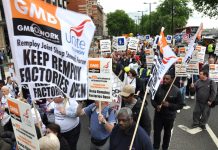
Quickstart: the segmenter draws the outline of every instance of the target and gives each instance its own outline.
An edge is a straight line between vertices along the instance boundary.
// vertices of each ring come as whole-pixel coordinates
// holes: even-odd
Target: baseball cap
[[[122,96],[127,97],[131,94],[134,94],[135,92],[135,90],[133,86],[131,85],[125,85],[122,90],[122,92],[120,92],[121,97]]]

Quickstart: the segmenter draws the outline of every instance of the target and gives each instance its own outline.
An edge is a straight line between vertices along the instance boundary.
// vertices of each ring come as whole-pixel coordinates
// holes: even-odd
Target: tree
[[[159,34],[161,27],[165,27],[165,33],[168,34],[172,34],[174,30],[174,29],[183,27],[186,25],[190,15],[192,14],[192,10],[189,8],[188,7],[188,1],[190,0],[165,0],[160,4],[155,12],[152,12],[150,17],[145,15],[143,21],[144,29],[146,29],[147,33],[149,33],[154,35]],[[150,22],[151,24],[151,33],[150,32]],[[150,18],[151,20],[148,19]]]
[[[129,15],[124,12],[126,11],[120,10],[115,10],[117,11],[107,14],[107,18],[106,25],[107,26],[109,35],[113,35],[116,36],[129,33],[135,31],[135,27],[136,25],[135,26],[134,20],[133,20],[128,16]]]
[[[197,11],[202,12],[206,15],[208,15],[210,17],[214,17],[218,18],[218,1],[216,0],[193,0],[194,6]]]

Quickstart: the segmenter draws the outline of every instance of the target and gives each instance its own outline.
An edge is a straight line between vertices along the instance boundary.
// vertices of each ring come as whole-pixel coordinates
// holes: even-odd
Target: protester
[[[90,119],[90,127],[91,141],[90,150],[108,150],[109,148],[109,137],[112,130],[116,121],[115,112],[109,107],[108,102],[101,101],[101,113],[98,112],[100,111],[99,108],[100,102],[96,101],[94,101],[96,102],[82,109],[82,105],[80,104],[78,108],[77,112],[79,116],[86,114]]]
[[[130,70],[127,74],[129,74],[125,77],[124,81],[124,85],[132,85],[132,86],[135,90],[135,94],[141,98],[142,99],[143,99],[145,92],[145,80],[139,78],[136,73],[135,70],[131,69]]]
[[[153,128],[154,126],[153,144],[153,148],[156,150],[160,148],[161,136],[161,132],[164,128],[164,133],[162,147],[163,150],[167,150],[169,146],[171,135],[171,131],[173,127],[174,121],[176,117],[176,111],[180,109],[182,109],[183,105],[180,91],[177,87],[173,85],[168,95],[167,96],[166,100],[163,100],[167,93],[172,83],[173,79],[173,75],[169,72],[164,75],[163,80],[163,84],[160,85],[158,89],[154,98],[155,99],[150,99],[152,104],[155,109],[154,121]]]
[[[210,114],[210,110],[211,110],[210,106],[215,100],[217,92],[217,86],[215,82],[208,77],[208,73],[206,70],[202,70],[199,74],[199,79],[196,83],[191,85],[191,89],[192,88],[195,90],[196,94],[196,100],[195,107],[193,113],[193,122],[192,127],[201,127],[202,129],[206,129],[206,127],[205,126],[209,118]]]
[[[39,139],[40,150],[60,150],[60,143],[56,135],[52,133],[50,133],[46,135]]]
[[[47,124],[52,123],[56,122],[55,121],[54,111],[55,105],[55,104],[52,98],[48,98],[47,97],[46,102],[45,115],[44,113],[45,117],[44,115],[45,119],[47,118]]]
[[[4,131],[13,131],[12,125],[9,113],[8,105],[7,100],[8,98],[12,98],[11,94],[10,93],[9,88],[7,86],[3,86],[1,89],[1,91],[3,95],[0,102],[0,116],[1,124],[4,128]]]
[[[216,61],[214,57],[209,57],[208,59],[208,63],[205,63],[202,68],[202,70],[204,70],[208,72],[209,74],[209,65],[211,64],[215,64],[215,60]]]
[[[12,80],[13,79],[9,76],[8,75],[7,80],[6,86],[9,88],[10,92],[10,93],[14,99],[16,97],[19,91],[19,89],[16,82]]]
[[[133,113],[133,120],[136,122],[138,118],[140,110],[140,109],[142,106],[142,101],[137,99],[137,96],[135,99],[134,92],[134,88],[130,85],[125,85],[122,90],[120,94],[122,98],[122,106],[120,107],[127,107],[131,109]],[[151,129],[151,121],[148,110],[146,106],[147,105],[143,106],[143,109],[139,124],[147,133],[149,135],[150,135]]]
[[[5,84],[3,80],[2,80],[0,80],[0,90]],[[1,99],[3,95],[1,89],[0,92],[0,99]]]
[[[60,126],[54,123],[51,123],[47,125],[46,130],[46,134],[53,133],[58,137],[60,144],[60,150],[70,150],[70,147],[66,139],[62,136],[60,130],[61,132]]]
[[[76,113],[78,105],[78,103],[74,100],[69,99],[64,101],[64,97],[62,96],[58,96],[53,99],[53,100],[55,103],[54,113],[55,115],[55,123],[59,125],[61,129],[61,134],[68,142],[70,146],[71,150],[76,150],[77,148],[77,144],[79,137],[80,133],[80,129],[81,127],[79,117],[77,117]]]
[[[120,109],[117,116],[118,124],[119,125],[116,125],[112,131],[110,138],[110,150],[128,150],[132,140],[133,135],[136,125],[133,119],[133,114],[130,108],[124,107]],[[152,150],[152,145],[149,137],[145,131],[139,126],[138,126],[135,138],[133,144],[132,149],[137,150]]]

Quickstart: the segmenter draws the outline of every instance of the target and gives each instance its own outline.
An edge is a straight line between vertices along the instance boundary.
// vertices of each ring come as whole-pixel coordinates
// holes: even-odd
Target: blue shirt
[[[98,140],[103,140],[110,136],[110,134],[105,128],[103,124],[99,124],[98,115],[98,113],[96,111],[96,105],[94,104],[92,104],[84,108],[84,111],[87,116],[89,116],[90,120],[90,127],[91,137]],[[107,121],[108,123],[112,124],[116,122],[116,119],[114,110],[109,111],[109,106],[106,106],[101,112],[104,117]]]

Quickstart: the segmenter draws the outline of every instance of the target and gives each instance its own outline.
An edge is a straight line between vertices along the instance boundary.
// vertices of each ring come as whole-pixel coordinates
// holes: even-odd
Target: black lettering
[[[24,68],[22,68],[18,71],[20,71],[21,82],[24,82],[25,78],[24,72]]]
[[[51,82],[52,78],[52,71],[49,69],[46,70],[46,74],[45,78],[46,82]]]
[[[28,50],[24,49],[23,56],[24,61],[24,65],[29,65],[30,63],[30,59],[29,54],[30,56],[30,50]]]
[[[36,50],[32,50],[32,54],[31,52],[32,56],[31,61],[32,63],[30,64],[35,65],[37,65],[37,61]]]
[[[38,73],[39,71],[37,67],[33,67],[32,70],[32,81],[34,82],[38,80]],[[37,76],[36,74],[37,72]]]

